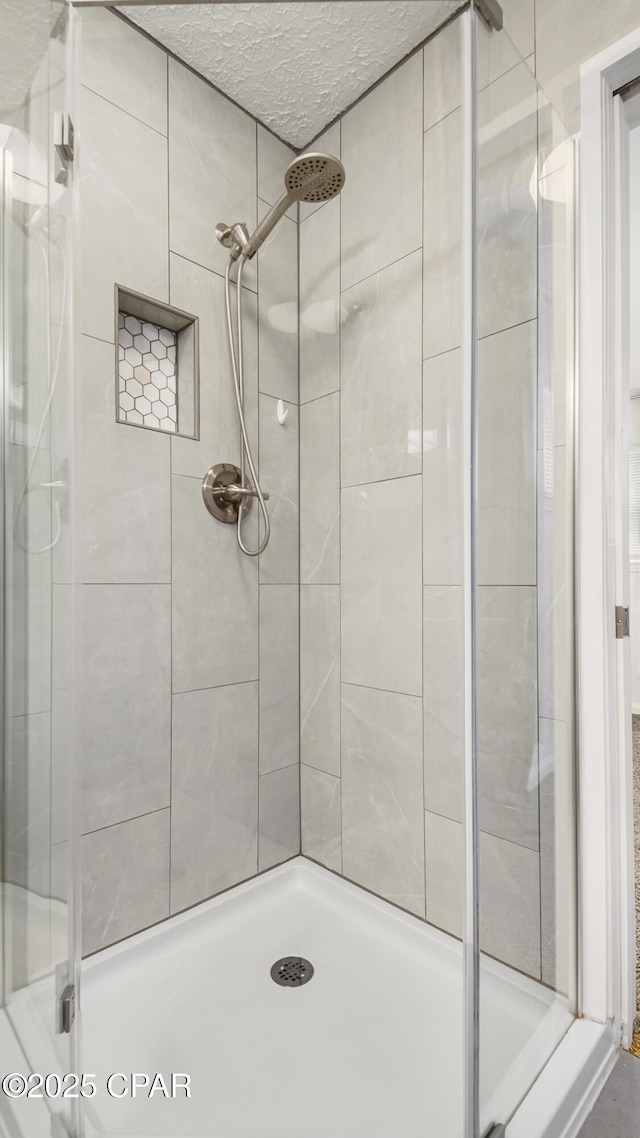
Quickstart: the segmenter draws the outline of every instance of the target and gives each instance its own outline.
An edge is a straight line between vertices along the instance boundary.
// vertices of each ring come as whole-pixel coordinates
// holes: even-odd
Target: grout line
[[[300,404],[300,408],[309,406],[314,403],[324,399],[328,398],[333,395],[339,395],[340,393],[339,387],[329,392],[326,392],[318,396],[315,396],[307,400],[302,401]]]
[[[205,272],[210,273],[220,279],[224,282],[224,273],[210,266],[194,260],[182,252],[174,249],[170,247],[169,252],[171,256],[177,257],[197,267]],[[246,292],[251,293],[257,296],[257,283],[254,288],[250,285],[243,283],[242,287]]]
[[[113,349],[115,346],[115,339],[106,340],[102,337],[98,337],[90,333],[80,331],[80,335],[96,341],[97,342],[106,344]]]
[[[335,773],[327,771],[309,762],[305,762],[300,765],[317,772],[325,775],[330,778],[332,778],[339,782],[340,782],[340,774],[336,775]]]
[[[340,297],[343,296],[352,289],[377,276],[380,275],[388,269],[413,256],[418,252],[422,254],[423,250],[422,245],[414,248],[396,259],[381,266],[377,269],[363,277],[358,279],[342,289],[342,278],[341,285]],[[341,269],[342,267],[342,250],[341,252]]]
[[[540,852],[539,847],[534,847],[493,832],[482,827],[480,827],[479,833],[484,835],[497,841],[503,842],[520,850],[524,850],[528,851],[532,854],[538,856]],[[429,807],[425,806],[424,812],[430,814],[464,828],[464,821]]]
[[[358,483],[349,483],[341,487],[342,492],[369,486],[377,486],[392,482],[399,482],[410,478],[422,478],[422,470],[411,473],[403,474],[375,480]]]
[[[159,137],[167,141],[168,134],[161,131],[154,127],[146,121],[140,118],[128,110],[86,84],[81,84],[81,88],[89,92],[97,98],[118,110],[125,115],[150,130]]]
[[[282,771],[296,768],[299,764],[294,759],[294,762],[288,763],[278,767],[264,771],[259,772],[259,779],[267,778],[271,775]],[[294,856],[301,856],[299,853]]]
[[[118,821],[86,831],[81,832],[81,837],[89,836],[96,833],[100,833],[128,823],[168,811],[170,812],[170,805],[165,805],[143,813],[122,819]]]
[[[441,126],[445,122],[457,113],[461,113],[462,109],[461,103],[459,103],[448,111],[439,118],[431,122],[429,126],[423,129],[423,143],[424,141],[424,136],[436,128]],[[424,118],[423,120],[423,128],[424,126]]]
[[[397,695],[403,698],[418,699],[422,699],[422,696],[411,693],[378,687],[362,683],[356,683],[352,681],[348,681],[341,678],[341,682],[344,686],[356,688],[367,691],[376,691],[384,694]]]
[[[245,685],[259,683],[257,676],[251,679],[236,681],[229,683],[215,685],[211,685],[201,688],[180,690],[176,690],[171,692],[172,697],[177,697],[198,692],[215,691],[223,690],[228,688]]]
[[[289,217],[288,212],[283,214],[280,220],[286,220],[290,223],[297,227],[298,223],[295,218]],[[257,202],[265,206],[269,210],[274,203],[269,203],[266,199],[261,197],[262,196],[257,195]]]

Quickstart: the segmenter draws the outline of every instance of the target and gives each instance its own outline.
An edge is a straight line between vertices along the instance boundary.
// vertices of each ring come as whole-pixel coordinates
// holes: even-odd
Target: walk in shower
[[[501,1138],[539,1138],[525,1115],[531,1091],[578,1017],[573,648],[573,144],[491,3],[340,4],[349,36],[348,10],[420,10],[428,22],[417,37],[307,138],[294,99],[278,138],[249,83],[246,100],[222,93],[197,45],[215,27],[231,52],[253,35],[275,50],[277,34],[311,17],[315,4],[42,5],[25,21],[3,0],[17,80],[3,95],[2,159],[3,575],[2,1074],[85,1072],[78,1097],[25,1098],[17,1081],[0,1100],[9,1135],[132,1138]],[[189,1075],[191,1094],[131,1093],[130,1074]],[[304,182],[323,160],[332,180],[306,201]]]

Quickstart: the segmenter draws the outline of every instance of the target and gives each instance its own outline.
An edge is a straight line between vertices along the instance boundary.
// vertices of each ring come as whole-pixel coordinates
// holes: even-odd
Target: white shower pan
[[[462,958],[460,942],[300,857],[92,957],[84,964],[82,989],[83,1069],[96,1075],[98,1095],[87,1102],[87,1138],[366,1138],[427,1138],[430,1134],[457,1138],[462,1132],[463,1075]],[[556,994],[493,960],[482,959],[481,1040],[484,1125],[510,1117],[573,1020]],[[109,1098],[104,1087],[112,1072],[183,1073],[190,1074],[192,1098]],[[313,980],[299,988],[283,988],[272,981],[269,970],[277,958],[299,954],[313,962]],[[49,996],[24,993],[31,1006],[12,1011],[31,1021],[50,1017]]]

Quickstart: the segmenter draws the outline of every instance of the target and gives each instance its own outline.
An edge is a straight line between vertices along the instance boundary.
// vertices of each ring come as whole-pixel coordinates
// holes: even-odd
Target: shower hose
[[[264,522],[265,531],[263,539],[256,549],[249,549],[244,543],[242,533],[242,524],[245,512],[245,503],[250,499],[244,495],[239,506],[237,521],[237,538],[239,547],[244,554],[251,557],[259,556],[266,548],[270,538],[271,528],[269,516],[253,458],[247,431],[244,412],[244,372],[242,314],[242,272],[247,259],[241,255],[238,260],[238,269],[236,283],[237,312],[236,316],[237,334],[234,335],[231,298],[231,271],[233,259],[229,259],[225,274],[225,292],[227,327],[232,365],[235,395],[241,432],[241,487],[246,488],[245,468],[248,464],[252,484],[249,488],[258,499]]]

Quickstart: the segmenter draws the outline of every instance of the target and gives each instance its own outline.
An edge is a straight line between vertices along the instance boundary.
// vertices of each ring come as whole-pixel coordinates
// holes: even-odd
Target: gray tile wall
[[[461,387],[461,129],[458,27],[453,23],[349,112],[316,143],[341,155],[349,177],[339,200],[300,214],[301,441],[301,732],[303,852],[458,936],[462,930],[464,876]],[[481,934],[484,950],[539,979],[566,985],[570,919],[571,871],[557,866],[571,844],[569,690],[562,692],[570,667],[566,588],[569,538],[564,490],[567,323],[558,306],[568,256],[561,185],[537,194],[537,149],[557,140],[558,128],[538,107],[533,68],[533,3],[522,1],[506,12],[526,65],[504,37],[480,36],[480,128],[479,496],[478,539]],[[560,771],[564,789],[560,806],[556,788]]]
[[[223,276],[227,256],[213,236],[216,220],[245,220],[251,227],[278,195],[291,152],[252,119],[113,14],[100,9],[82,12],[81,179],[83,283],[80,436],[82,617],[83,913],[84,952],[92,952],[299,852],[298,457],[297,210],[283,221],[245,274],[247,413],[250,434],[260,452],[262,484],[270,491],[274,540],[260,565],[238,552],[234,528],[215,523],[201,504],[200,479],[215,461],[239,461],[239,435],[226,336]],[[113,286],[115,282],[191,312],[201,317],[201,434],[198,442],[116,425],[114,409]],[[283,428],[276,421],[276,398],[286,399],[290,414]]]
[[[84,13],[86,134],[112,133],[111,145],[86,154],[88,294],[83,328],[87,366],[86,528],[82,535],[86,586],[122,591],[145,644],[144,589],[170,596],[172,727],[170,776],[165,771],[166,733],[148,779],[129,774],[133,752],[102,757],[119,778],[105,778],[104,828],[87,830],[87,944],[94,948],[140,926],[134,891],[110,925],[97,895],[110,889],[101,842],[111,842],[116,867],[120,828],[158,817],[158,831],[139,848],[164,850],[160,820],[167,818],[169,861],[154,902],[167,915],[298,851],[300,768],[303,852],[456,934],[462,908],[462,585],[460,434],[461,129],[457,28],[451,25],[326,132],[316,145],[344,158],[349,180],[339,200],[300,208],[281,222],[246,276],[248,408],[252,437],[259,439],[262,480],[270,492],[274,539],[259,567],[239,557],[232,533],[211,522],[199,503],[199,479],[213,460],[237,458],[237,430],[225,338],[222,277],[226,257],[213,238],[210,218],[243,217],[250,225],[279,194],[288,148],[111,14]],[[562,634],[568,625],[565,419],[563,414],[566,334],[555,302],[567,243],[557,185],[567,174],[556,160],[546,196],[529,182],[538,144],[535,117],[518,111],[535,93],[534,79],[503,38],[492,37],[480,54],[480,119],[490,138],[481,153],[480,496],[482,920],[486,950],[546,981],[565,985],[569,877],[557,869],[569,842],[565,822],[571,799],[568,669]],[[115,280],[202,315],[201,441],[140,436],[137,451],[96,406],[107,397],[111,328],[107,290]],[[127,742],[138,735],[146,764],[140,707],[120,675],[104,687],[123,707],[118,727]],[[507,25],[533,69],[533,0],[507,0]],[[153,192],[123,183],[131,156],[141,152],[154,174]],[[118,241],[102,249],[113,194],[128,199]],[[166,680],[158,655],[143,683],[157,695]],[[127,790],[140,784],[150,793],[133,817]],[[141,102],[136,95],[140,67],[154,77]],[[275,400],[284,399],[290,412],[283,428],[275,422]],[[514,133],[489,130],[504,115],[515,117]],[[298,619],[300,623],[300,735],[297,730]],[[98,483],[91,459],[97,452],[109,476]],[[557,134],[541,114],[540,136]]]

